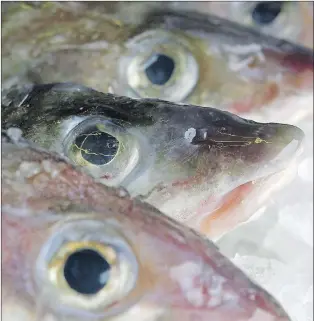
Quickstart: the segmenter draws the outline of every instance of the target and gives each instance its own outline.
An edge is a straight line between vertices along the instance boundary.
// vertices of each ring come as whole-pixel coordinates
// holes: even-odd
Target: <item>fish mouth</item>
[[[241,159],[246,164],[259,164],[276,165],[277,169],[281,169],[297,155],[302,145],[304,138],[304,134],[302,130],[296,126],[287,124],[275,123],[261,123],[242,118],[238,116],[224,111],[216,110],[211,112],[210,126],[194,130],[194,136],[191,140],[191,144],[208,146],[212,149],[228,156],[229,160],[237,160]]]

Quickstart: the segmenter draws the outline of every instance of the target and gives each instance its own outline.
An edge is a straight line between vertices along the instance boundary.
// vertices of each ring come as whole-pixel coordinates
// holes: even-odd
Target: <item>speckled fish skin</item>
[[[17,135],[16,130],[9,129],[8,133],[2,132],[2,312],[3,321],[47,321],[79,320],[120,321],[171,321],[180,319],[186,321],[231,321],[286,321],[290,320],[280,305],[266,292],[251,282],[245,275],[220,253],[217,247],[210,241],[167,217],[154,208],[136,199],[130,198],[124,190],[111,188],[95,183],[92,178],[76,169],[57,155],[36,147]],[[93,296],[81,297],[73,290],[50,278],[51,262],[60,249],[69,242],[80,241],[83,236],[85,241],[94,234],[94,242],[102,243],[106,241],[108,247],[117,240],[121,244],[126,243],[129,249],[128,264],[138,264],[138,275],[128,274],[129,279],[136,278],[133,288],[118,300],[107,305],[100,301],[92,306]],[[73,227],[85,223],[78,234]],[[56,237],[61,235],[66,232],[63,236],[63,243]],[[124,284],[115,273],[120,284],[122,288]],[[106,233],[113,233],[110,237],[106,239]],[[98,228],[104,229],[100,235]],[[73,301],[67,300],[70,295]]]
[[[50,2],[24,9],[18,7],[11,15],[8,10],[3,13],[2,42],[2,74],[3,86],[24,82],[42,83],[72,81],[102,91],[142,98],[157,98],[206,106],[212,105],[238,113],[248,112],[253,108],[263,107],[283,97],[298,94],[303,91],[313,90],[313,51],[283,40],[277,39],[223,19],[210,15],[180,10],[179,4],[173,11],[169,2],[169,11],[161,11],[158,2],[154,4],[138,4],[131,2],[121,5],[110,3],[66,3]],[[162,85],[153,85],[148,79],[143,70],[155,51],[165,54],[175,61],[176,67],[169,81]]]
[[[89,88],[69,83],[18,87],[2,94],[2,128],[17,127],[22,130],[26,138],[43,147],[65,156],[75,164],[79,165],[91,175],[106,185],[123,186],[134,196],[143,195],[147,201],[172,216],[184,220],[196,214],[200,202],[211,197],[219,197],[241,185],[283,170],[300,150],[304,134],[299,128],[291,125],[275,123],[257,123],[214,108],[177,104],[166,101],[153,99],[136,99],[98,92]],[[100,166],[87,162],[82,163],[75,155],[81,155],[82,148],[88,148],[89,152],[95,152],[93,143],[87,147],[81,145],[81,150],[75,148],[75,154],[66,146],[76,146],[76,138],[83,134],[90,124],[103,124],[102,132],[106,132],[116,137],[123,148],[118,150],[110,162]],[[166,206],[179,199],[174,209]],[[214,210],[216,204],[213,198],[211,205]],[[127,146],[135,146],[128,150]]]

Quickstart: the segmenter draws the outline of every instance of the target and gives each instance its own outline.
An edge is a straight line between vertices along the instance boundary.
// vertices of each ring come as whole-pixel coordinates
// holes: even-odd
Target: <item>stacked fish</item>
[[[93,320],[190,321],[199,320],[286,321],[290,319],[278,303],[266,292],[253,283],[225,257],[207,237],[216,239],[250,217],[256,208],[246,209],[246,201],[268,188],[273,176],[281,173],[298,157],[304,134],[297,126],[280,123],[261,123],[242,117],[252,110],[263,112],[277,100],[313,90],[313,51],[307,48],[215,16],[177,10],[177,3],[169,3],[167,10],[158,8],[158,4],[120,3],[9,3],[3,8],[2,89],[2,139],[3,275],[4,321]],[[266,10],[264,5],[254,16],[273,13],[278,9]]]

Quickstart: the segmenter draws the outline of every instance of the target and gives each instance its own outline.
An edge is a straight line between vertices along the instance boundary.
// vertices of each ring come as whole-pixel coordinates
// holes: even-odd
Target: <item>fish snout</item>
[[[304,134],[302,130],[296,126],[292,125],[277,123],[261,123],[246,119],[230,113],[218,110],[211,111],[211,118],[207,120],[207,127],[195,130],[191,143],[195,145],[209,147],[209,155],[211,162],[216,161],[218,168],[223,168],[228,170],[229,174],[238,176],[239,175],[255,178],[268,176],[268,175],[285,169],[290,163],[298,155],[303,142]]]
[[[204,144],[228,148],[229,147],[242,147],[256,145],[258,144],[263,145],[267,144],[276,145],[279,149],[284,148],[288,145],[293,142],[299,147],[303,140],[304,134],[301,129],[293,125],[278,123],[261,123],[246,119],[225,111],[215,110],[211,112],[210,120],[207,118],[206,128],[197,129],[191,142],[192,144],[199,145]]]
[[[285,124],[273,123],[269,123],[271,124],[268,124],[262,128],[259,134],[262,139],[273,141],[272,140],[280,142],[283,144],[287,145],[294,141],[298,142],[298,146],[303,143],[304,136],[304,132],[298,127],[293,125]]]

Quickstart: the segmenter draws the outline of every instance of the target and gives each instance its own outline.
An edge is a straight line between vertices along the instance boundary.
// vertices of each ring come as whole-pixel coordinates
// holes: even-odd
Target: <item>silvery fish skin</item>
[[[206,321],[210,320],[221,321],[286,321],[290,320],[279,303],[260,287],[252,283],[244,274],[222,255],[214,244],[186,227],[179,224],[149,205],[129,196],[124,189],[115,189],[98,184],[89,176],[74,168],[58,155],[37,147],[23,139],[19,130],[10,128],[7,133],[2,133],[2,315],[3,321],[62,321],[66,320],[129,321]]]
[[[123,4],[86,2],[72,3],[45,2],[35,5],[15,4],[14,10],[3,11],[2,42],[2,75],[3,85],[8,87],[14,83],[76,82],[103,92],[111,92],[136,98],[157,98],[206,106],[212,106],[238,113],[248,112],[253,108],[259,108],[286,97],[313,90],[313,51],[286,41],[272,37],[212,15],[180,10],[178,5],[175,10],[170,10],[175,4],[169,4],[169,11],[161,11],[160,4],[140,4],[133,2]]]
[[[59,153],[84,170],[100,182],[113,186],[123,186],[134,196],[142,195],[150,204],[183,221],[194,217],[197,213],[201,202],[211,197],[212,210],[216,205],[214,197],[219,197],[248,182],[264,178],[285,169],[301,148],[304,134],[300,128],[291,125],[275,123],[258,123],[215,108],[178,104],[166,101],[153,99],[136,99],[99,92],[83,86],[67,83],[15,87],[8,92],[2,91],[2,128],[17,127],[22,130],[26,138],[40,146]],[[206,215],[210,214],[208,207]]]

